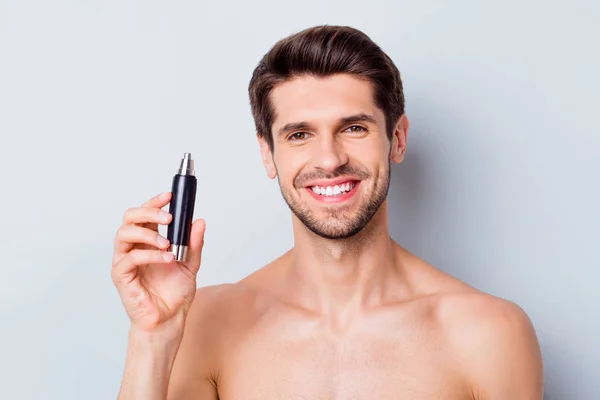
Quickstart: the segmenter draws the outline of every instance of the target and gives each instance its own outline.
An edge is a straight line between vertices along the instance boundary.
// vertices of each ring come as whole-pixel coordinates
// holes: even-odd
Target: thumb
[[[206,226],[206,222],[202,219],[198,219],[193,222],[190,237],[190,243],[189,243],[187,259],[185,263],[186,267],[195,275],[196,275],[199,269],[201,261],[201,257],[204,243],[204,237]]]

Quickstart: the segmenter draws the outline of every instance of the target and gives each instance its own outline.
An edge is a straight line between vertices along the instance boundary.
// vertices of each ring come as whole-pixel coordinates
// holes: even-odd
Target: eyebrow
[[[339,126],[346,125],[359,122],[376,124],[377,122],[375,118],[371,115],[363,113],[359,113],[341,118],[338,122]],[[295,122],[289,123],[280,128],[277,133],[277,136],[280,136],[287,132],[294,130],[306,129],[310,129],[310,124],[305,121],[300,122]]]

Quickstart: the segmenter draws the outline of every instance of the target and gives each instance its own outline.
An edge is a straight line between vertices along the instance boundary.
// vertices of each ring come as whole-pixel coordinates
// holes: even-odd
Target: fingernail
[[[162,254],[163,258],[163,259],[167,261],[171,261],[172,260],[174,256],[173,254],[169,252],[166,252]]]
[[[158,244],[162,247],[166,246],[169,242],[167,239],[161,236],[158,236],[157,239]]]

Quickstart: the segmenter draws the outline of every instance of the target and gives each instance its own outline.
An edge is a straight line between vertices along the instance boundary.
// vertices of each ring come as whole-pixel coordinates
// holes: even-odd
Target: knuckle
[[[114,263],[112,267],[110,272],[111,278],[114,283],[118,283],[120,281],[121,277],[121,272],[123,265],[127,263],[127,260],[125,256]]]
[[[141,251],[136,249],[137,250],[133,250],[128,253],[128,257],[129,261],[133,264],[136,264],[142,261],[142,255]]]

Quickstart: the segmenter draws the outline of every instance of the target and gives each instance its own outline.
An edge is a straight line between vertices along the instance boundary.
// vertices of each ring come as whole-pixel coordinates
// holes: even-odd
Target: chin
[[[360,226],[356,227],[340,226],[326,226],[328,227],[309,225],[305,224],[305,226],[315,234],[325,239],[334,240],[339,240],[348,239],[353,237],[357,235],[364,227]]]
[[[311,211],[307,208],[291,208],[296,216],[303,224],[308,229],[315,234],[326,239],[347,239],[356,235],[364,229],[367,224],[371,221],[373,214],[365,211],[364,207],[352,210],[348,207],[339,208],[337,207],[329,207],[325,210],[319,210]]]

